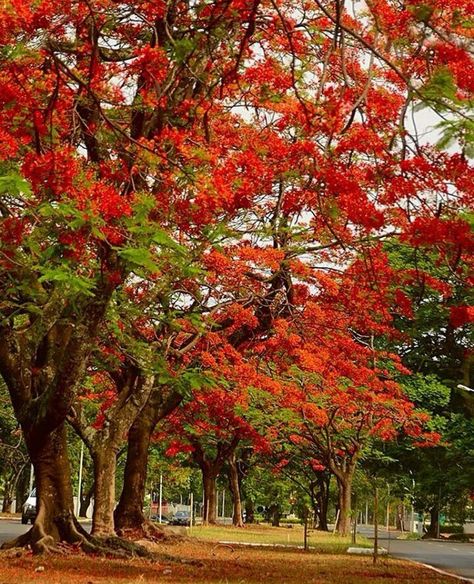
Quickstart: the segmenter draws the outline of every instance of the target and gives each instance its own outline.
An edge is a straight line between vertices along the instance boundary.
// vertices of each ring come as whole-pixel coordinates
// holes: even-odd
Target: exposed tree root
[[[13,540],[2,545],[0,549],[9,550],[16,548],[31,548],[34,554],[68,554],[80,552],[114,558],[129,558],[134,557],[153,558],[153,554],[143,546],[134,542],[115,536],[101,538],[88,534],[73,516],[65,518],[57,518],[53,527],[48,534],[41,520],[37,520],[30,530]]]
[[[147,540],[153,542],[157,542],[175,540],[182,540],[184,536],[176,533],[170,532],[148,520],[143,520],[140,524],[135,527],[128,527],[117,530],[118,535],[123,538],[134,541],[141,540]]]
[[[215,555],[215,551],[220,548],[227,549],[229,549],[232,553],[235,551],[233,546],[229,544],[219,543],[212,548],[212,552],[214,556]]]

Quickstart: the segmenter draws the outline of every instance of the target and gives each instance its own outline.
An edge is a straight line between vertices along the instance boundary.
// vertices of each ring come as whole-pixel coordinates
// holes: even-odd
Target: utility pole
[[[83,462],[84,452],[84,444],[85,443],[81,442],[81,447],[79,467],[78,482],[78,488],[76,508],[76,516],[79,517],[81,501],[82,487]]]
[[[30,495],[33,488],[34,476],[34,467],[32,463],[30,466],[30,472],[29,485],[29,489],[28,496]]]
[[[161,525],[162,521],[162,502],[163,484],[163,480],[162,473],[160,473],[159,493],[159,522]]]

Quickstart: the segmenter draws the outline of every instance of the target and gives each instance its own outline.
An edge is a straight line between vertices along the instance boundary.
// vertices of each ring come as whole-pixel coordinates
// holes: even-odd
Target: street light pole
[[[30,473],[29,484],[29,488],[28,497],[31,493],[33,488],[34,476],[34,467],[32,463],[30,466]]]
[[[161,525],[162,521],[162,496],[163,482],[162,473],[160,473],[160,477],[159,494],[159,522]]]
[[[81,442],[81,447],[79,467],[78,484],[78,490],[76,508],[76,516],[79,517],[81,500],[82,482],[83,466],[84,448],[84,444],[85,443]]]

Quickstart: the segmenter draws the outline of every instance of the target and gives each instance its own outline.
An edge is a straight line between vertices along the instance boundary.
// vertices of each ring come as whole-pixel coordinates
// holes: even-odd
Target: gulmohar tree
[[[335,1],[230,0],[225,2],[148,2],[143,0],[86,2],[8,0],[0,10],[0,156],[1,162],[0,201],[0,374],[5,381],[35,469],[39,512],[32,530],[15,543],[30,544],[36,552],[50,550],[57,541],[81,542],[85,549],[98,549],[74,519],[64,423],[81,386],[101,331],[122,288],[138,279],[151,280],[166,276],[179,259],[169,251],[178,245],[193,249],[202,241],[202,252],[223,269],[210,294],[205,279],[196,284],[194,270],[182,277],[188,261],[183,259],[179,277],[164,296],[178,295],[182,304],[208,305],[218,298],[252,306],[253,320],[235,328],[232,344],[244,344],[255,336],[272,337],[274,327],[291,326],[293,316],[304,307],[310,286],[331,286],[332,270],[343,270],[363,248],[373,250],[366,258],[378,257],[377,242],[396,232],[412,243],[431,242],[433,234],[455,230],[451,236],[458,241],[471,237],[457,210],[472,204],[472,170],[467,161],[470,126],[467,117],[473,86],[473,62],[468,50],[470,4],[400,6],[392,2],[372,1],[361,15]],[[405,121],[409,111],[422,102],[449,114],[444,135],[459,140],[462,153],[450,154],[420,143]],[[252,285],[244,288],[234,277],[246,266]],[[178,334],[163,351],[163,360],[180,348]],[[188,334],[191,341],[202,334],[197,330]],[[364,301],[353,288],[354,299]],[[258,343],[252,350],[259,359]]]

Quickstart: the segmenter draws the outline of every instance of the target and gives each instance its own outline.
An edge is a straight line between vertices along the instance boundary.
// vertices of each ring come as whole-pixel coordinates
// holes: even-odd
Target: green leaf
[[[20,195],[29,196],[32,194],[31,188],[29,184],[20,174],[16,173],[11,173],[0,178],[0,194]]]
[[[143,268],[148,271],[152,272],[156,272],[160,269],[156,262],[155,262],[151,253],[148,249],[144,248],[127,248],[119,251],[119,255],[130,264]]]
[[[438,101],[443,98],[448,99],[446,100],[457,102],[456,93],[456,86],[452,74],[447,67],[440,67],[435,70],[433,75],[426,85],[421,89],[421,93],[425,99]]]
[[[195,47],[195,42],[193,39],[184,37],[184,38],[177,40],[173,42],[172,50],[175,59],[178,63],[182,63],[193,50]]]
[[[50,282],[55,282],[62,285],[71,292],[75,294],[81,294],[87,296],[93,296],[94,282],[84,277],[78,275],[64,267],[60,266],[55,268],[42,268],[42,275],[39,279],[39,283]]]
[[[155,230],[152,240],[155,243],[163,247],[166,247],[172,249],[181,255],[186,255],[187,251],[185,247],[179,244],[170,237],[165,231],[161,230]]]

